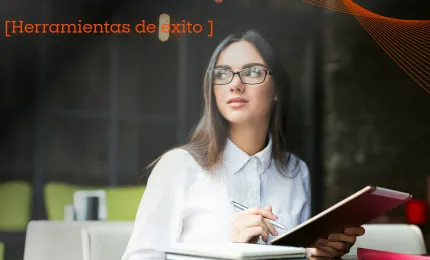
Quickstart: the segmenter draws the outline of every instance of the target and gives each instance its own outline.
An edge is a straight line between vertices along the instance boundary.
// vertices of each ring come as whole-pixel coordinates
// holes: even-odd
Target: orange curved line
[[[415,73],[416,68],[412,66],[409,62],[404,59],[400,53],[400,55],[395,51],[391,48],[387,47],[383,40],[381,40],[381,35],[377,34],[373,31],[370,31],[369,25],[363,22],[362,19],[364,18],[357,18],[361,24],[366,30],[375,40],[380,46],[406,73],[422,87],[428,92],[429,92],[415,77],[422,81],[427,85],[425,80],[423,80],[420,76]],[[415,76],[413,76],[408,72],[410,72]],[[361,10],[357,12],[364,12]],[[402,65],[399,64],[400,61]],[[417,72],[421,74],[419,71]],[[380,38],[377,37],[379,36]]]
[[[414,35],[405,33],[406,32],[398,32],[397,35],[402,36],[402,40],[403,40],[406,46],[406,47],[410,47],[410,50],[415,50],[421,55],[423,56],[419,58],[427,59],[429,60],[430,59],[430,55],[429,54],[425,48],[430,46],[423,46],[421,42],[417,41],[417,38],[414,37]],[[427,57],[426,55],[427,53]]]
[[[318,1],[316,0],[303,0],[303,1],[316,6],[323,7],[327,9],[336,11],[345,13],[350,14],[351,14],[351,12],[343,10],[344,9],[339,9],[329,6],[317,3],[314,1]]]
[[[367,15],[365,16],[372,16],[384,19],[389,19],[397,22],[416,23],[430,23],[430,21],[428,20],[414,20],[400,19],[387,17],[377,14],[366,9],[353,2],[352,0],[339,0],[345,3],[345,5],[354,7],[356,9],[364,11]]]
[[[421,49],[420,47],[426,48],[427,46],[422,46],[422,44],[426,45],[426,43],[425,42],[421,43],[418,39],[421,39],[421,36],[414,31],[412,30],[406,31],[411,28],[409,27],[412,25],[405,24],[401,24],[400,30],[396,32],[397,35],[404,36],[406,36],[401,39],[404,39],[405,42],[413,42],[413,44],[411,48],[415,47],[421,51],[422,51],[427,54],[428,54],[425,49]],[[428,46],[429,47],[430,47],[430,45]]]
[[[327,8],[331,8],[341,10],[346,12],[350,12],[349,11],[344,4],[339,4],[336,2],[330,1],[328,4],[326,0],[324,3],[320,3],[322,2],[318,0],[304,0],[309,2],[310,1],[314,3],[316,5]]]
[[[367,16],[366,13],[368,14],[372,12],[367,11],[366,9],[362,8],[355,4],[354,7],[355,8],[359,10],[357,12],[353,12],[353,14],[358,13],[358,12],[363,13]],[[378,44],[382,47],[387,47],[382,43],[384,42],[383,40],[380,44],[378,40]],[[411,66],[414,70],[415,69],[409,62],[405,61],[407,65]],[[409,68],[409,70],[411,70],[413,74],[421,79],[419,76],[414,73],[412,69]],[[394,20],[388,19],[384,19],[383,20],[388,21],[392,21]],[[374,17],[380,17],[382,16],[377,16],[371,15]],[[400,56],[401,57],[402,57],[401,53]],[[425,77],[424,74],[423,76]],[[380,28],[380,25],[379,26]]]
[[[412,53],[412,58],[423,66],[428,69],[430,69],[430,67],[428,67],[424,64],[421,61],[421,56],[419,56],[412,50],[416,50],[415,47],[417,46],[410,46],[404,38],[408,39],[410,37],[401,37],[405,35],[399,31],[398,32],[396,36],[400,36],[400,39],[395,39],[397,38],[393,37],[391,33],[386,30],[384,34],[386,38],[393,41],[398,50],[401,50],[405,47],[406,51]],[[386,21],[382,21],[381,24],[382,22],[381,28],[383,29],[387,29]],[[403,43],[398,41],[403,41],[404,45],[400,44]],[[424,63],[425,61],[425,56],[424,54]],[[418,54],[422,54],[419,52],[418,50]],[[430,72],[427,72],[427,74],[430,74]],[[416,63],[412,61],[414,64]]]
[[[353,2],[353,0],[302,0],[302,1],[325,8],[345,13],[352,14],[360,24],[390,58],[418,84],[427,92],[430,93],[430,79],[426,76],[430,74],[430,69],[428,66],[430,58],[429,54],[430,50],[430,20],[411,20],[392,18],[383,16],[370,11]]]
[[[423,23],[416,26],[417,31],[418,30],[426,33],[430,33],[430,25],[428,22],[427,24]],[[412,23],[408,23],[411,25],[412,25]]]
[[[428,24],[420,24],[418,28],[417,26],[417,29],[427,29],[430,33],[430,24],[426,23]],[[427,26],[427,28],[419,28],[422,26]]]
[[[399,52],[399,48],[395,48],[399,45],[392,43],[397,41],[387,34],[383,35],[379,31],[377,36],[374,37],[379,37],[378,39],[380,40],[382,45],[381,47],[384,48],[384,46],[387,50],[391,50],[388,52],[392,55],[389,56],[393,59],[393,56],[400,60],[401,60],[411,67],[428,80],[428,79],[425,75],[421,73],[421,71],[413,66],[414,65],[420,68],[421,69],[415,62],[410,59],[400,51]],[[415,76],[419,78],[420,78],[420,76],[414,73],[414,71],[410,69]],[[378,30],[378,26],[374,26],[377,30]],[[390,42],[390,40],[393,40],[393,42]],[[412,64],[409,63],[411,62]]]
[[[421,34],[420,36],[420,31],[417,31],[417,26],[414,27],[413,24],[406,24],[407,28],[410,29],[410,33],[417,37],[417,38],[422,38],[423,40],[426,45],[428,43],[424,41],[428,40],[424,38],[421,37],[423,36],[421,35],[427,36],[427,33],[421,33]],[[428,35],[430,38],[430,33]]]

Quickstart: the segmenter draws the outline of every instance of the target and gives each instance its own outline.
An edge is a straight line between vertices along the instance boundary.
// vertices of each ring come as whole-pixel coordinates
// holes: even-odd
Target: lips
[[[227,101],[227,104],[236,103],[246,103],[249,101],[243,98],[238,97],[236,98],[232,98]]]

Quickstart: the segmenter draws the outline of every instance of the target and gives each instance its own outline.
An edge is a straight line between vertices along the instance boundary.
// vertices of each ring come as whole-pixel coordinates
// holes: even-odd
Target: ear
[[[278,101],[277,95],[275,95],[274,100],[277,101]]]

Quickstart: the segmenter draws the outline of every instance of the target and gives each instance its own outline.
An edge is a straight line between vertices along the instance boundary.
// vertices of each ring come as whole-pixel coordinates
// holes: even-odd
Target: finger
[[[248,223],[251,224],[247,227],[252,226],[256,226],[261,225],[266,231],[271,233],[273,236],[277,236],[278,234],[276,230],[272,224],[267,220],[265,219],[260,215],[252,215],[248,217],[253,221]]]
[[[352,244],[355,244],[356,240],[356,237],[351,235],[341,234],[343,233],[339,233],[337,234],[331,234],[328,236],[328,240],[332,242],[344,242]]]
[[[270,211],[266,210],[268,209],[258,208],[251,208],[244,211],[245,214],[260,215],[266,218],[268,218],[274,220],[278,219],[278,218],[275,214]]]
[[[307,257],[331,257],[331,255],[327,252],[319,248],[307,248],[306,253]]]
[[[268,235],[269,235],[266,229],[265,229],[261,226],[253,226],[255,227],[250,227],[246,228],[241,231],[241,236],[247,241],[251,240],[254,237],[258,236],[262,236],[263,241],[267,242],[268,240]]]
[[[275,228],[272,223],[271,224],[268,220],[264,219],[266,220],[264,221],[267,226],[270,233],[274,236],[278,236],[278,234]]]
[[[332,248],[338,251],[347,252],[348,252],[350,248],[350,244],[341,242],[333,242],[323,239],[321,239],[317,241],[316,245],[319,246],[323,246]]]
[[[241,230],[252,227],[257,227],[261,226],[265,231],[267,233],[270,231],[272,233],[269,228],[267,223],[261,215],[244,215],[235,223],[239,231],[240,230]]]
[[[251,216],[253,219],[252,225],[254,226],[258,226],[259,225],[263,227],[266,231],[271,233],[273,235],[277,234],[275,229],[271,223],[266,220],[260,215],[254,215],[256,216]]]
[[[346,235],[359,236],[361,236],[365,234],[365,230],[364,228],[360,226],[361,227],[357,227],[347,228],[345,229],[344,232]]]
[[[316,246],[317,250],[323,254],[328,254],[329,257],[339,257],[344,255],[344,253],[336,250],[336,249],[326,246]]]
[[[269,230],[267,224],[264,220],[264,217],[260,215],[244,215],[240,220],[243,228],[251,227],[260,226],[264,227],[267,231]]]
[[[246,215],[242,212],[238,212],[232,215],[232,221],[235,222],[240,220],[241,216]]]
[[[275,228],[272,223],[270,223],[266,218],[265,221],[268,227],[269,231],[273,236],[277,236],[278,234]],[[264,209],[269,211],[272,212],[272,207],[271,205],[267,205]]]

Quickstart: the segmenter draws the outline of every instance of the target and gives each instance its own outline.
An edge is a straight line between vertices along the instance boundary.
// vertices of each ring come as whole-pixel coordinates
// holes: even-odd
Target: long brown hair
[[[232,34],[228,36],[218,45],[213,53],[207,66],[203,84],[204,98],[204,106],[202,115],[200,121],[192,132],[191,137],[188,143],[178,148],[182,148],[190,153],[198,164],[204,169],[210,171],[221,162],[229,132],[228,121],[222,117],[217,107],[213,89],[213,69],[217,61],[219,56],[224,49],[233,43],[244,40],[254,45],[262,57],[273,74],[275,89],[277,96],[277,101],[273,109],[269,125],[269,130],[272,140],[272,156],[279,171],[284,174],[288,172],[288,167],[292,160],[292,155],[287,150],[286,131],[290,97],[290,82],[286,72],[275,50],[269,41],[262,37],[263,36],[254,30],[250,30],[240,34]],[[150,166],[154,165],[157,160],[150,164]],[[296,160],[296,167],[298,164],[298,160]]]

